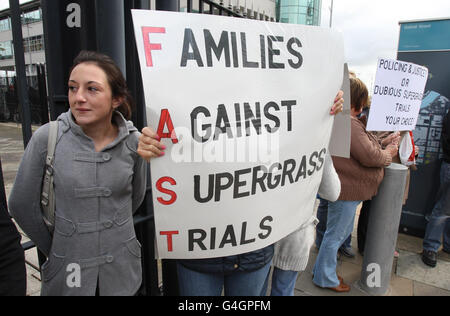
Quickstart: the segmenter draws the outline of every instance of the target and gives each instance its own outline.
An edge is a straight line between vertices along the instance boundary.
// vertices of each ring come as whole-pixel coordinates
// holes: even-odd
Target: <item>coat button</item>
[[[107,264],[108,263],[112,263],[114,261],[114,257],[112,256],[107,256],[106,259]]]
[[[237,265],[236,263],[234,266],[234,269],[238,269],[239,267],[238,263]]]
[[[112,221],[108,221],[104,223],[104,227],[109,228],[111,228],[113,225]]]
[[[108,153],[104,153],[103,156],[103,160],[106,162],[111,160],[111,155]]]
[[[104,196],[106,197],[110,197],[112,195],[112,191],[109,189],[105,189],[104,192]]]

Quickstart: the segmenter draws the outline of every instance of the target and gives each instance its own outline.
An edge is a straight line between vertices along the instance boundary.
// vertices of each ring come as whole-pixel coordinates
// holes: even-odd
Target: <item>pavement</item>
[[[438,255],[438,264],[436,268],[431,268],[422,263],[420,256],[422,249],[422,239],[399,233],[397,241],[397,249],[399,257],[393,259],[393,264],[390,284],[384,296],[450,296],[450,255],[440,251]],[[352,237],[352,247],[357,256],[352,259],[341,256],[338,264],[337,271],[352,288],[350,292],[341,294],[317,287],[313,284],[311,271],[318,253],[316,248],[312,248],[308,268],[300,274],[297,280],[295,290],[295,296],[370,296],[358,286],[362,271],[363,257],[357,252],[356,229],[357,220],[355,220],[355,227]],[[0,157],[2,164],[6,195],[9,196],[23,152],[23,144],[21,128],[20,124],[10,123],[0,123]],[[37,254],[35,249],[26,250],[27,274],[27,296],[39,296],[41,284]],[[23,232],[22,244],[29,240]],[[36,125],[33,130],[37,129]]]

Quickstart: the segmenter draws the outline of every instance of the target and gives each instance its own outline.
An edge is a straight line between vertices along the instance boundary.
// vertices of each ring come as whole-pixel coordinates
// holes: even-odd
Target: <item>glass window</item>
[[[278,17],[281,22],[286,23],[285,21],[289,21],[288,23],[304,24],[311,25],[318,25],[320,22],[321,4],[321,0],[278,0],[277,3]]]
[[[13,57],[13,48],[12,41],[7,41],[3,42],[0,42],[0,60],[8,59],[12,59]]]
[[[0,32],[2,31],[6,31],[11,29],[11,24],[9,16],[8,18],[4,18],[0,20]]]
[[[22,24],[24,25],[42,21],[42,15],[40,9],[38,9],[36,10],[27,12],[23,12],[21,19],[22,19]]]
[[[43,35],[41,35],[37,36],[31,37],[24,39],[24,52],[31,52],[40,51],[44,49],[44,40]]]

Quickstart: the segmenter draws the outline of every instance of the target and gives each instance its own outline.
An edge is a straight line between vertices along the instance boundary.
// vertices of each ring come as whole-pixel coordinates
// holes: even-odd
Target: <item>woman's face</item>
[[[74,117],[77,124],[82,127],[90,127],[105,124],[110,124],[113,110],[119,106],[120,102],[112,97],[112,92],[105,73],[101,68],[94,64],[90,63],[83,63],[76,66],[71,73],[68,84],[69,88],[68,95],[71,112]]]

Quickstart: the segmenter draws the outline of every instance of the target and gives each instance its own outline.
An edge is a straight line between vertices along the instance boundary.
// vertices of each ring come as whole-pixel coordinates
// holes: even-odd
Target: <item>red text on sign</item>
[[[162,187],[162,184],[167,182],[171,184],[172,185],[176,185],[176,181],[173,178],[169,177],[163,177],[157,181],[156,186],[157,190],[161,192],[170,196],[171,196],[170,200],[164,200],[163,198],[159,197],[157,198],[158,202],[164,205],[169,205],[173,204],[176,200],[177,196],[175,192]]]
[[[161,139],[166,138],[171,138],[173,144],[177,144],[178,143],[178,139],[174,129],[174,127],[170,114],[169,110],[165,109],[161,110],[161,114],[157,132],[158,135]],[[168,131],[169,132],[165,133],[164,130],[167,125]]]
[[[165,34],[166,30],[162,27],[142,27],[143,38],[144,42],[145,56],[146,54],[147,67],[153,67],[152,50],[162,50],[162,45],[157,43],[150,43],[149,34],[152,33],[156,33]]]
[[[173,235],[178,235],[179,233],[179,231],[161,231],[160,234],[162,236],[167,236],[167,245],[168,252],[173,252]]]

